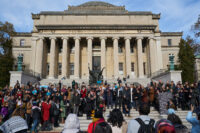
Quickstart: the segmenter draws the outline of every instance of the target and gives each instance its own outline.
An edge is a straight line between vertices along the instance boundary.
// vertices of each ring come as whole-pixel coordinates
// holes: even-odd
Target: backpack
[[[140,118],[136,118],[138,119],[134,119],[140,124],[140,127],[138,131],[138,133],[155,133],[155,130],[154,125],[155,121],[152,119],[150,119],[149,124],[145,124]]]
[[[112,133],[112,129],[111,129],[110,125],[105,122],[100,122],[102,123],[98,123],[95,128],[94,130],[94,125],[93,123],[93,128],[92,133]]]

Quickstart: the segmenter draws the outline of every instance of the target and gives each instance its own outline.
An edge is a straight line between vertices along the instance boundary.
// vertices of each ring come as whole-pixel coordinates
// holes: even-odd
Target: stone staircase
[[[63,79],[65,80],[57,79],[42,79],[40,82],[41,85],[49,85],[49,83],[56,84],[60,83],[58,82],[61,81],[63,85],[71,85],[71,84],[73,80],[74,79]],[[123,84],[127,83],[128,84],[137,83],[141,84],[145,86],[149,83],[150,83],[151,79],[146,77],[142,78],[138,78],[130,79],[126,79],[126,82],[123,82]],[[83,82],[87,85],[89,83],[88,79],[76,79],[75,81],[79,83],[82,83]],[[105,80],[107,81],[107,83],[111,84],[115,83],[119,83],[116,81],[118,80],[110,79]]]
[[[176,113],[180,118],[182,121],[184,125],[188,127],[188,129],[191,129],[191,124],[186,121],[186,118],[188,111],[185,111],[180,110],[176,111]],[[84,113],[83,117],[79,117],[80,123],[80,127],[81,131],[87,131],[88,126],[92,121],[93,120],[88,120],[87,121],[86,116]],[[151,111],[149,115],[151,119],[152,117],[156,122],[162,118],[167,118],[167,115],[163,116],[159,116],[161,115],[155,110],[151,108]],[[132,109],[130,115],[131,113],[131,117],[125,117],[124,115],[125,120],[128,122],[133,119],[138,117],[139,116],[139,112],[134,109]],[[59,133],[63,130],[64,124],[60,124],[60,126],[61,127],[55,128],[51,131],[48,132],[50,133]],[[105,113],[104,112],[104,117],[107,121],[109,113],[112,109],[107,109]],[[43,133],[45,132],[40,132]],[[47,133],[46,131],[45,133]]]

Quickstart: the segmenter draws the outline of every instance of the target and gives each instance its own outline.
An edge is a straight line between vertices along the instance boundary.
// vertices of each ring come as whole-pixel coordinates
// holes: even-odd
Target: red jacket
[[[49,113],[51,106],[52,105],[45,102],[43,102],[42,105],[43,121],[45,121],[49,120]]]
[[[93,131],[96,127],[96,125],[102,122],[105,122],[104,118],[99,119],[98,121],[90,123],[88,127],[88,133],[93,133],[95,131]],[[93,125],[94,125],[94,126],[93,127]]]
[[[87,90],[85,89],[83,90],[82,88],[81,93],[81,97],[84,98],[86,97]]]

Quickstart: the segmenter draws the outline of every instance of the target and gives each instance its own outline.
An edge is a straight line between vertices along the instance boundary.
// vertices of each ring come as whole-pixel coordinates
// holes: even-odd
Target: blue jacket
[[[190,112],[192,111],[188,112],[186,119],[188,122],[192,124],[192,128],[191,133],[200,133],[200,124],[199,120],[198,120],[194,117],[192,117],[192,112]]]

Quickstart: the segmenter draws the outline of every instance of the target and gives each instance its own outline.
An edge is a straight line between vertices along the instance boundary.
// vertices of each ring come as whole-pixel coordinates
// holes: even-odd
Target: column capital
[[[135,38],[138,40],[139,39],[143,39],[145,37],[139,36]]]
[[[124,38],[125,40],[129,40],[133,37],[127,36],[125,36]]]
[[[70,38],[66,36],[65,36],[61,38],[62,40],[66,39],[67,40]]]
[[[76,40],[80,40],[82,38],[80,36],[79,36],[72,37]]]
[[[102,36],[101,35],[100,40],[106,40],[108,38],[104,36]]]
[[[90,36],[85,39],[89,40],[89,39],[93,40],[93,37]]]
[[[54,36],[48,38],[51,39],[52,41],[52,39],[56,40],[56,37]]]
[[[155,37],[151,36],[147,38],[150,39],[148,40],[153,39],[154,41]]]
[[[114,40],[116,39],[119,40],[119,38],[120,37],[116,36],[111,38]]]
[[[40,39],[39,37],[34,37],[30,40],[35,41],[36,41]]]

